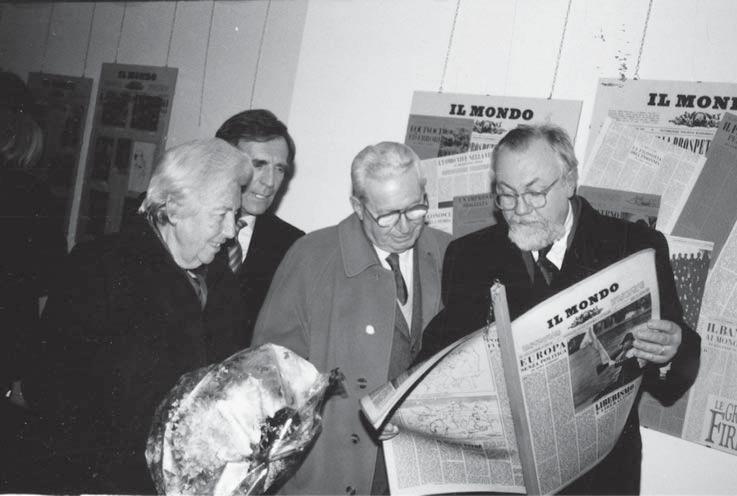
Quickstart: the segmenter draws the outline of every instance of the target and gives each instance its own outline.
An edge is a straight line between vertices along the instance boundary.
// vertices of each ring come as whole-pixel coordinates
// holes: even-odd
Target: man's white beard
[[[563,224],[553,223],[549,220],[543,218],[527,223],[509,222],[509,239],[523,251],[537,251],[551,244],[564,236],[565,232],[565,228]]]

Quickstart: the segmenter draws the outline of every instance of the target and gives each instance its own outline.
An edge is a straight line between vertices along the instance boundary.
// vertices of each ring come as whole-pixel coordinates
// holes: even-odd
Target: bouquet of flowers
[[[338,370],[322,375],[308,362],[286,348],[269,343],[257,348],[243,350],[221,362],[184,375],[157,409],[149,435],[146,452],[148,466],[159,493],[174,494],[211,494],[219,496],[238,494],[263,494],[296,470],[305,452],[322,427],[320,411],[328,390],[341,379]]]

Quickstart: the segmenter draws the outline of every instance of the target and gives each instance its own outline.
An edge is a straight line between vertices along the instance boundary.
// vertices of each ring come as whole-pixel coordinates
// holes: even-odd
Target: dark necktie
[[[206,279],[207,267],[203,265],[200,267],[186,271],[191,281],[203,309],[205,307],[207,300],[207,290]]]
[[[236,221],[236,232],[234,238],[229,243],[228,247],[229,265],[233,273],[236,273],[242,264],[243,253],[238,239],[238,235],[241,229],[247,225],[247,221],[243,216]]]
[[[394,274],[397,297],[397,299],[402,305],[406,304],[408,297],[407,288],[399,266],[399,255],[396,253],[392,253],[385,258]]]
[[[558,274],[559,270],[555,264],[549,260],[546,256],[553,245],[549,245],[538,251],[537,264],[548,286],[550,286],[555,276]]]

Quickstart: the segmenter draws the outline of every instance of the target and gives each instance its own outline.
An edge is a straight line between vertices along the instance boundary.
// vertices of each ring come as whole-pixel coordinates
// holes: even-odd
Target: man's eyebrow
[[[503,181],[496,181],[497,186],[503,186],[514,191],[518,191],[510,185]],[[540,181],[540,177],[537,177],[525,184],[526,189],[534,185]]]

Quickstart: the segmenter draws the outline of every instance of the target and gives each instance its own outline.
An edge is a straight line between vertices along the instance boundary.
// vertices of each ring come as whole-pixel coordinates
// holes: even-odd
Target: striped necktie
[[[243,262],[243,254],[241,246],[238,239],[238,235],[241,229],[247,225],[246,217],[240,217],[236,223],[236,232],[234,237],[230,242],[228,246],[229,265],[233,273],[237,273]]]

